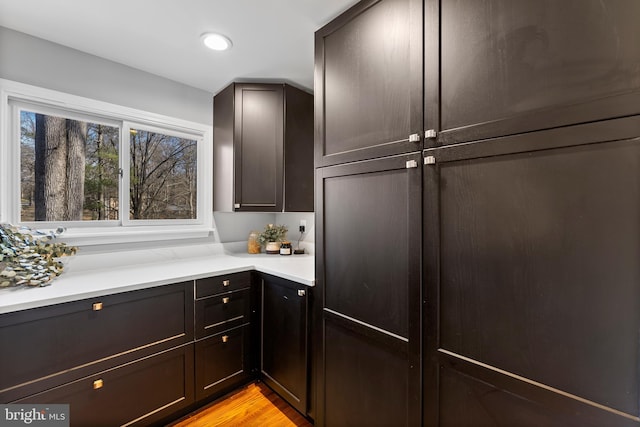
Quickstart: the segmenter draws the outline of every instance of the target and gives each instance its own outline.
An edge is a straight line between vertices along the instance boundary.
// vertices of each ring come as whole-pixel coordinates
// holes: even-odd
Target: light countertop
[[[63,258],[65,266],[64,272],[48,286],[35,288],[9,288],[0,290],[0,314],[83,299],[208,277],[250,270],[254,270],[284,278],[308,286],[313,286],[315,282],[314,255],[293,255],[289,256],[237,253],[226,250],[222,244],[205,244],[167,248],[84,254],[80,251],[77,255]]]

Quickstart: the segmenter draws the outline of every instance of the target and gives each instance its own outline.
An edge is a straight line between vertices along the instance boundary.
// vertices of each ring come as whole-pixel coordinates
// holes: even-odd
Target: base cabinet
[[[252,305],[251,292],[251,273],[244,272],[228,275],[196,280],[195,285],[195,333],[196,337],[195,348],[196,401],[222,394],[252,379],[253,360],[251,353],[251,309]]]
[[[196,355],[195,365],[196,369],[196,400],[200,400],[221,392],[231,389],[249,380],[250,376],[249,361],[250,363],[249,346],[250,338],[249,325],[245,325],[211,336],[195,343]]]
[[[261,367],[262,380],[279,394],[301,413],[306,415],[308,407],[308,297],[309,290],[306,286],[272,276],[262,275],[262,312]]]
[[[193,344],[189,344],[72,382],[18,401],[13,403],[33,403],[37,404],[60,403],[70,404],[70,423],[74,426],[90,426],[94,427],[124,425],[150,425],[191,404],[194,398],[193,375]]]
[[[15,344],[10,351],[0,352],[0,403],[70,404],[70,426],[159,425],[183,415],[259,377],[306,417],[309,409],[309,287],[274,276],[248,272],[241,272],[55,305],[0,315],[0,342]],[[39,345],[38,351],[33,351],[34,339]]]

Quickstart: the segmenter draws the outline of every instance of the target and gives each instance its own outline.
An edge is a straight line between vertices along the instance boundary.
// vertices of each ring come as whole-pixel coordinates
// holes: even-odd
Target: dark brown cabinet
[[[632,1],[608,1],[586,0],[562,1],[459,0],[440,2],[440,115],[441,133],[438,138],[440,144],[450,144],[623,116],[640,113],[640,82],[637,78],[637,65],[640,61],[640,32],[634,18],[640,14],[640,3]],[[436,74],[426,75],[426,85],[437,89]],[[427,58],[438,58],[437,46],[427,52]],[[427,90],[424,96],[435,99],[435,92]]]
[[[426,322],[428,354],[437,359],[437,367],[431,365],[425,383],[426,418],[434,425],[456,425],[481,420],[490,425],[517,425],[523,413],[540,412],[528,425],[637,425],[640,406],[638,356],[640,349],[637,338],[640,321],[640,274],[636,265],[640,250],[640,189],[637,177],[640,170],[640,120],[639,116],[501,138],[479,144],[428,150],[437,163],[425,167],[425,241],[429,242],[425,260],[427,315]],[[494,388],[513,394],[499,393],[491,400],[481,390]],[[469,411],[453,410],[465,405]],[[426,396],[437,396],[440,400],[429,400]],[[496,424],[488,420],[506,420]]]
[[[129,292],[0,315],[0,342],[6,343],[9,350],[0,353],[0,402],[70,403],[72,425],[113,425],[140,421],[141,425],[159,420],[192,404],[194,399],[193,376],[193,281],[149,289]]]
[[[196,399],[199,400],[231,390],[249,381],[250,377],[250,339],[249,324],[233,328],[197,341],[195,345],[195,371]]]
[[[419,150],[422,146],[420,135],[423,129],[422,116],[423,107],[422,94],[422,0],[371,0],[361,2],[316,33],[316,80],[315,100],[316,106],[316,167]],[[412,133],[419,137],[417,141],[409,140]]]
[[[59,403],[69,404],[71,426],[110,426],[138,424],[146,427],[161,420],[170,413],[186,407],[194,401],[193,372],[193,344],[188,344],[165,352],[108,370],[20,400],[13,403],[34,403],[38,404]]]
[[[322,345],[314,355],[317,383],[318,425],[370,425],[489,426],[623,426],[640,424],[639,357],[640,293],[637,260],[640,255],[638,195],[640,116],[640,81],[638,75],[640,29],[633,18],[640,13],[640,4],[631,0],[584,1],[432,0],[416,1],[370,0],[359,3],[316,33],[316,250],[319,303],[314,309],[314,340]],[[405,187],[399,167],[388,166],[420,146],[426,149],[416,157],[418,185]],[[417,27],[423,51],[403,62]],[[404,29],[385,40],[386,30],[402,20]],[[412,64],[421,63],[421,84],[415,85]],[[406,278],[417,278],[423,289],[405,288]],[[421,365],[422,384],[413,383],[415,370]],[[401,104],[400,100],[422,99],[422,105]],[[405,43],[392,53],[388,49],[401,38]],[[412,146],[404,134],[419,134]],[[412,206],[422,196],[422,210]]]
[[[227,275],[195,280],[195,337],[195,374],[196,400],[200,400],[223,393],[249,381],[252,375],[251,336],[250,328],[251,320],[251,272],[244,272]]]
[[[286,84],[263,84],[233,83],[214,96],[214,210],[275,212],[288,211],[313,211],[313,95]]]
[[[308,406],[308,370],[309,353],[308,332],[309,316],[308,312],[309,288],[287,280],[268,275],[262,274],[261,279],[262,289],[261,330],[261,373],[264,382],[272,388],[300,412],[306,415]]]
[[[314,311],[318,348],[315,361],[317,368],[318,396],[316,421],[321,425],[416,425],[420,423],[420,309],[421,303],[420,286],[421,154],[414,153],[318,169],[316,178],[318,199],[316,244],[322,249],[316,253],[317,292],[319,304]]]

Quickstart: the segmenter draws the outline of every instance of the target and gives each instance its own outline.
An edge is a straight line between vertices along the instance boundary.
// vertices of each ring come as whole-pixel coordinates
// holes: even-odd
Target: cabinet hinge
[[[426,139],[432,139],[436,137],[437,133],[434,129],[428,129],[430,130],[426,130],[424,135]]]
[[[418,166],[418,164],[416,160],[409,160],[407,161],[406,162],[406,167],[407,169],[412,168],[417,168]]]
[[[424,157],[424,164],[427,165],[432,165],[436,163],[436,158],[433,156],[428,156]]]
[[[414,133],[414,134],[409,135],[409,142],[420,142],[420,135],[418,133]]]

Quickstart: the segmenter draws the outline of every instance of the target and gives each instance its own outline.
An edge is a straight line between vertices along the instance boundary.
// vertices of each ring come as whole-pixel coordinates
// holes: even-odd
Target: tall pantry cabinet
[[[317,347],[315,363],[317,382],[315,420],[320,425],[415,425],[420,423],[421,354],[420,291],[421,164],[422,96],[422,33],[421,0],[386,0],[360,3],[316,33],[316,167],[316,216],[317,274],[318,305],[314,319]]]
[[[317,270],[320,307],[315,310],[317,397],[316,421],[320,425],[541,426],[640,425],[640,343],[640,141],[640,29],[633,18],[640,15],[640,4],[633,1],[373,0],[359,3],[316,33],[316,148]]]

